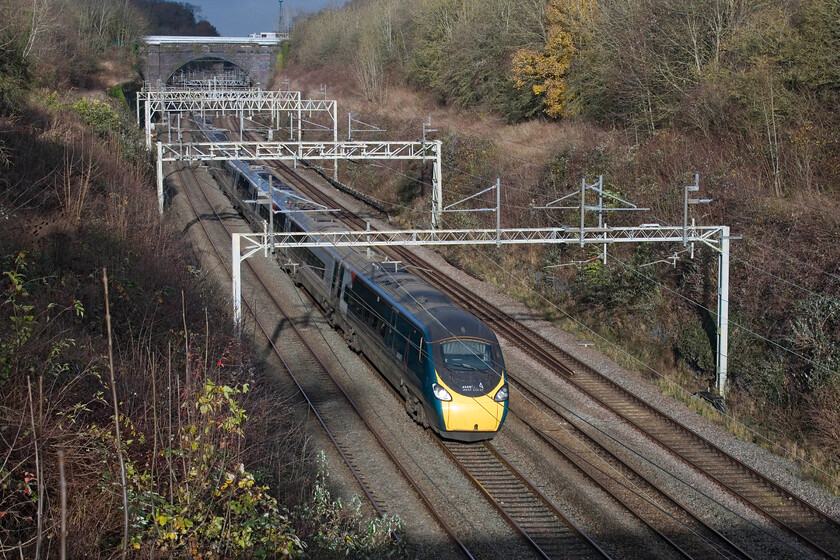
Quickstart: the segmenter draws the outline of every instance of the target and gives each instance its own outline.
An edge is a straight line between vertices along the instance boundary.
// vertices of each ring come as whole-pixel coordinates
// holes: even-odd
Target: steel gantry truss
[[[253,87],[250,77],[243,70],[238,69],[226,71],[220,74],[203,70],[195,71],[196,70],[181,71],[169,79],[168,86],[173,89],[195,88],[210,89],[217,89],[221,88],[230,89],[240,89]]]
[[[234,327],[237,334],[241,333],[242,316],[241,301],[241,262],[261,251],[266,255],[280,248],[301,247],[376,247],[411,246],[556,244],[565,245],[605,245],[621,243],[701,243],[715,250],[719,255],[718,270],[716,386],[719,394],[725,398],[728,372],[728,329],[730,228],[726,226],[664,226],[653,224],[647,226],[631,227],[579,227],[454,230],[421,230],[302,232],[272,232],[267,228],[263,233],[233,234],[232,246]]]
[[[269,115],[272,127],[268,131],[281,128],[281,114],[291,114],[290,139],[302,140],[304,114],[327,113],[332,125],[323,129],[333,131],[333,141],[338,141],[337,104],[335,100],[302,99],[299,91],[269,91],[257,89],[176,89],[164,88],[144,90],[138,93],[136,110],[138,126],[140,122],[141,103],[144,108],[144,118],[147,148],[151,149],[154,126],[152,120],[155,114],[161,114],[161,120],[169,124],[172,116],[176,116],[179,120],[187,114],[196,114],[203,117],[207,114],[232,114],[244,119],[247,114],[252,120],[255,115]]]
[[[442,141],[436,140],[421,142],[365,142],[359,141],[337,142],[212,142],[177,144],[157,143],[157,183],[160,211],[163,212],[163,162],[192,161],[224,161],[228,160],[259,161],[337,160],[341,159],[372,160],[434,160],[431,226],[438,228],[442,203]]]
[[[273,109],[289,111],[298,108],[296,104],[301,102],[301,93],[297,91],[271,91],[253,88],[239,88],[192,87],[188,88],[145,88],[138,93],[138,117],[140,102],[148,104],[148,113],[166,112],[234,111],[243,110],[253,113],[267,112]],[[314,110],[323,110],[326,103],[321,100],[310,100],[309,105]]]
[[[604,213],[619,210],[643,210],[604,191],[602,178],[591,186],[582,181],[580,190],[550,203],[541,209],[580,209],[580,227],[500,229],[500,183],[443,209],[442,182],[442,141],[425,141],[426,122],[423,141],[411,142],[338,142],[336,102],[331,100],[301,100],[299,92],[250,89],[178,89],[160,87],[145,89],[138,94],[137,117],[140,122],[140,103],[144,102],[147,146],[151,147],[154,114],[161,114],[169,127],[169,143],[157,142],[157,186],[161,214],[164,202],[163,162],[226,161],[231,160],[260,161],[334,160],[336,177],[338,159],[376,160],[395,159],[433,160],[434,164],[432,196],[431,230],[354,231],[307,233],[276,233],[267,223],[263,234],[233,234],[233,300],[236,335],[241,334],[241,262],[261,250],[267,255],[279,248],[298,247],[355,247],[461,245],[522,245],[526,244],[603,245],[602,257],[606,260],[607,246],[616,243],[642,243],[651,242],[692,244],[702,243],[719,254],[717,317],[717,388],[720,395],[725,396],[727,377],[730,230],[728,226],[698,226],[688,223],[688,205],[710,202],[705,199],[690,199],[688,193],[699,190],[699,177],[695,175],[695,185],[685,187],[684,222],[682,226],[647,224],[635,227],[608,227],[603,220]],[[245,116],[270,115],[269,141],[183,142],[181,118],[189,113],[204,117],[207,113],[239,115],[241,133],[245,130]],[[494,189],[496,193],[496,229],[440,230],[440,219],[443,212],[466,211],[493,211],[489,208],[465,210],[451,208]],[[304,120],[303,113],[327,112],[332,120],[333,141],[302,141],[304,122],[327,131],[326,126]],[[280,113],[290,113],[289,142],[272,141],[272,129],[280,130]],[[598,211],[598,227],[585,227],[585,211]],[[556,206],[578,193],[581,202],[575,207]],[[585,204],[587,190],[598,195],[598,206]],[[177,143],[171,139],[171,118],[174,114],[177,119]],[[611,198],[612,208],[604,205],[604,197]]]

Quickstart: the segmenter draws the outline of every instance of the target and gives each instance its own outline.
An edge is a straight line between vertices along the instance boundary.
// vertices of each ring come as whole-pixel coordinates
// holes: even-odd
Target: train
[[[432,430],[444,439],[469,442],[491,439],[502,427],[508,410],[509,390],[502,351],[494,332],[474,315],[454,304],[447,296],[418,277],[401,264],[389,261],[376,252],[326,246],[322,247],[290,247],[278,253],[278,260],[297,285],[303,287],[321,307],[330,325],[340,330],[351,349],[364,355],[402,396],[408,414],[419,424]],[[225,164],[229,180],[243,200],[270,200],[274,212],[273,223],[275,232],[318,232],[347,230],[332,215],[307,199],[269,171],[240,160],[227,160]],[[242,207],[243,214],[260,232],[269,218],[269,204]],[[208,140],[225,141],[228,136],[213,126],[212,120],[204,119],[199,123]]]

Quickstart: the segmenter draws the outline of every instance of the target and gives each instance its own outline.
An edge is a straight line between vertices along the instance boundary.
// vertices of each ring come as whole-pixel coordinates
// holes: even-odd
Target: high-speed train
[[[398,264],[348,248],[330,247],[290,247],[278,259],[297,285],[302,285],[323,308],[330,324],[342,331],[350,347],[364,354],[402,395],[408,412],[419,424],[429,427],[444,438],[462,441],[478,441],[492,438],[502,426],[507,412],[509,392],[501,350],[496,337],[490,328],[473,315],[457,306],[445,295]],[[347,229],[269,172],[239,160],[231,160],[226,165],[243,197],[266,200],[271,189],[275,232],[303,232],[342,231]],[[268,204],[260,204],[258,212],[246,207],[243,212],[260,231],[268,217]],[[223,132],[214,129],[211,121],[205,120],[201,124],[207,137],[213,141],[228,140]]]

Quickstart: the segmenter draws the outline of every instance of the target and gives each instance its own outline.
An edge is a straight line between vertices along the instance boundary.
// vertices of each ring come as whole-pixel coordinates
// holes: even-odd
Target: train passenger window
[[[406,365],[408,370],[414,372],[417,376],[422,376],[424,367],[423,364],[425,360],[425,352],[423,351],[424,341],[421,333],[415,329],[412,329],[412,332],[408,340],[406,354]]]
[[[386,345],[393,351],[395,342],[395,328],[393,323],[398,314],[391,306],[363,282],[355,282],[345,288],[344,298],[348,305],[350,312],[371,328],[377,335],[381,337]]]
[[[308,248],[303,247],[301,248],[295,248],[291,250],[300,260],[301,264],[306,266],[316,272],[319,276],[324,277],[326,270],[326,264],[319,258]],[[310,238],[304,237],[301,242],[307,242]]]

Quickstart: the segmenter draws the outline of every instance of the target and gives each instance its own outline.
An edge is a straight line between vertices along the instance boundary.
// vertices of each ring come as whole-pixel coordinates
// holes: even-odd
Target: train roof
[[[471,313],[454,304],[447,296],[414,274],[410,270],[398,263],[366,258],[368,257],[354,252],[344,259],[345,263],[357,271],[364,279],[373,284],[390,299],[404,309],[426,327],[430,342],[456,336],[469,336],[495,341],[495,335],[490,328]]]
[[[402,308],[424,326],[431,341],[439,340],[456,336],[469,336],[496,341],[496,336],[490,328],[471,313],[454,304],[447,296],[418,277],[400,263],[386,261],[376,252],[370,257],[351,248],[324,248],[368,281],[394,303]],[[275,178],[273,197],[275,204],[307,232],[328,231],[343,231],[347,228],[335,221],[334,217],[326,213],[295,211],[305,209],[310,210],[318,208],[317,204],[309,202],[280,179]],[[263,168],[233,159],[230,164],[263,192],[268,192],[268,178],[271,173]],[[218,140],[224,134],[213,129],[213,122],[206,118],[202,127],[208,136],[214,135]]]

